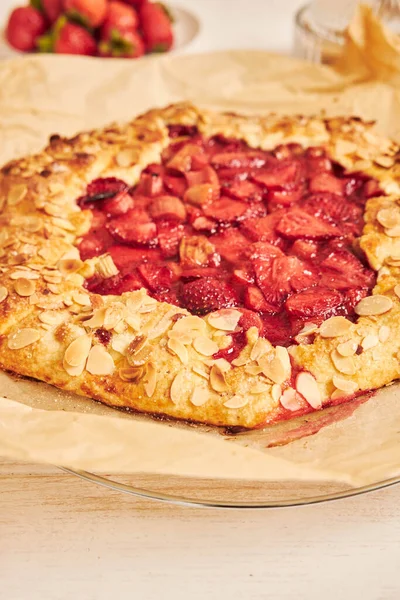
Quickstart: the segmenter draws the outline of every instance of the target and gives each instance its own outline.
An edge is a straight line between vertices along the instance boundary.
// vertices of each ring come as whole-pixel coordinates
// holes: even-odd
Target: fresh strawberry
[[[42,13],[31,6],[16,8],[12,11],[8,21],[5,34],[8,42],[13,48],[23,52],[28,52],[35,49],[37,40],[46,30],[47,26],[46,20]]]
[[[103,212],[99,210],[93,209],[91,209],[92,220],[91,223],[91,232],[96,232],[100,229],[102,229],[105,227],[107,219],[107,215]]]
[[[272,190],[268,191],[267,196],[267,203],[269,212],[273,212],[282,208],[293,205],[299,201],[303,195],[304,191],[302,186],[298,186],[288,190]]]
[[[291,342],[292,334],[292,325],[284,312],[273,315],[263,314],[263,331],[262,335],[268,339],[273,345],[287,346]]]
[[[54,27],[54,31],[46,36],[42,36],[39,41],[39,51],[53,51],[58,54],[71,54],[92,56],[96,55],[97,51],[96,43],[92,35],[84,28],[73,23],[66,22],[58,27],[59,21],[64,18],[62,16],[56,23]]]
[[[172,274],[170,270],[167,266],[158,266],[151,263],[146,263],[138,267],[138,271],[144,281],[146,288],[153,292],[160,292],[169,290],[171,288],[172,280]]]
[[[250,218],[244,221],[240,225],[240,229],[242,233],[252,241],[267,241],[275,245],[281,245],[282,241],[275,231],[275,227],[282,217],[282,212],[278,211],[262,218]]]
[[[284,256],[282,250],[268,242],[258,242],[247,245],[246,250],[246,254],[252,262],[253,261],[258,260],[271,261],[275,258]]]
[[[258,202],[262,201],[264,195],[260,187],[254,183],[246,180],[242,181],[235,180],[225,185],[222,188],[223,193],[227,195],[239,200],[249,202]]]
[[[294,243],[291,248],[290,253],[300,258],[300,259],[311,260],[316,258],[319,246],[317,242],[310,240],[297,239]]]
[[[216,189],[211,185],[207,183],[202,183],[204,184],[195,185],[187,189],[184,195],[185,202],[192,204],[196,206],[201,206],[206,205],[210,203],[214,200],[218,200],[219,191],[219,187]]]
[[[63,0],[41,0],[41,4],[43,11],[50,24],[54,24],[61,15],[63,11]]]
[[[191,312],[195,314],[204,314],[222,308],[237,306],[239,301],[235,292],[228,284],[215,278],[200,278],[183,285],[180,295],[180,299],[183,305]]]
[[[121,295],[123,293],[137,290],[143,288],[143,284],[139,276],[133,273],[128,273],[123,276],[116,286],[112,293],[117,295]]]
[[[309,188],[312,193],[327,192],[340,195],[343,194],[343,181],[337,178],[333,175],[329,173],[319,173],[312,178],[309,184]]]
[[[189,187],[195,186],[203,184],[209,184],[219,189],[220,185],[219,179],[217,174],[215,170],[209,165],[204,165],[201,169],[197,170],[193,170],[185,173],[185,177],[187,181]],[[192,156],[192,166],[193,168],[193,163],[198,156]]]
[[[328,223],[311,215],[306,212],[296,208],[288,211],[282,216],[276,226],[276,232],[285,237],[293,240],[301,238],[319,240],[332,238],[342,236],[341,232],[339,228],[334,227]]]
[[[253,181],[269,190],[281,190],[290,189],[297,186],[300,180],[301,174],[301,170],[298,161],[291,160],[285,163],[278,163],[272,168],[266,168],[259,171],[255,171],[252,176]]]
[[[217,223],[215,220],[205,217],[201,216],[197,216],[191,223],[192,227],[197,231],[205,231],[211,233],[215,233],[217,229]]]
[[[329,288],[339,290],[359,287],[369,289],[374,285],[374,274],[369,270],[364,268],[361,262],[350,252],[343,248],[338,248],[332,250],[324,260],[320,264],[320,268],[322,269],[321,284]]]
[[[254,269],[258,285],[267,301],[277,307],[281,306],[288,295],[293,291],[306,288],[314,284],[314,280],[313,275],[306,272],[305,265],[296,257],[284,256],[280,256],[268,261],[258,259],[253,262]]]
[[[82,260],[84,260],[98,256],[106,252],[106,251],[113,241],[112,237],[109,234],[106,229],[102,229],[97,232],[90,233],[85,236],[79,245],[79,249]]]
[[[255,286],[248,286],[245,291],[244,299],[244,303],[247,308],[258,313],[276,313],[276,306],[268,302],[259,288]]]
[[[183,137],[191,137],[195,136],[198,132],[197,127],[195,126],[176,124],[168,125],[169,137],[173,139]],[[149,1],[143,2],[143,4],[148,2]]]
[[[111,256],[118,269],[124,272],[128,271],[138,265],[146,262],[150,262],[154,263],[160,260],[161,258],[160,252],[156,249],[140,248],[133,248],[122,245],[113,245],[109,247],[107,251]]]
[[[205,206],[204,210],[204,214],[209,217],[212,217],[221,222],[233,222],[240,218],[247,210],[247,205],[243,202],[233,200],[227,197],[220,197],[222,198]]]
[[[290,315],[294,317],[313,318],[319,318],[320,321],[336,314],[342,308],[343,298],[339,291],[327,289],[323,287],[315,287],[308,290],[300,292],[291,296],[286,302],[285,306]]]
[[[120,34],[127,31],[137,30],[139,22],[137,13],[135,9],[117,0],[112,0],[107,3],[105,17],[101,27],[100,33],[101,39],[107,41],[111,40],[113,33]]]
[[[108,215],[112,217],[119,216],[126,213],[134,208],[135,204],[134,198],[126,191],[122,191],[112,198],[105,200],[102,208],[104,212]]]
[[[156,237],[157,231],[155,223],[152,222],[144,211],[133,209],[124,215],[112,219],[108,222],[107,227],[112,236],[119,242],[130,244],[133,243],[148,245],[147,244],[153,245],[156,241]]]
[[[171,21],[169,15],[161,3],[144,3],[140,10],[140,15],[141,27],[143,34],[147,52],[166,52],[172,48],[174,39]]]
[[[99,55],[103,57],[124,58],[138,58],[144,55],[145,50],[143,41],[139,34],[136,30],[129,30],[127,29],[121,32],[113,30],[108,40],[104,40],[99,43]]]
[[[107,8],[107,0],[63,0],[64,6],[64,11],[71,17],[77,19],[85,25],[91,27],[96,28],[102,24],[106,16]]]
[[[251,327],[256,327],[261,332],[263,328],[263,323],[259,315],[255,312],[251,310],[244,308],[238,308],[242,315],[237,325],[242,328],[245,332]]]
[[[325,192],[311,195],[306,198],[301,204],[302,209],[318,218],[322,218],[329,221],[342,228],[345,224],[345,231],[357,235],[361,235],[364,224],[363,215],[363,211],[361,207],[341,196]]]
[[[184,228],[182,224],[179,224],[175,221],[157,221],[157,235],[160,249],[164,258],[172,258],[178,255],[179,249],[179,244],[184,234]]]
[[[221,277],[221,269],[216,267],[198,266],[200,267],[186,268],[182,271],[181,276],[182,281],[187,282],[185,281],[190,281],[197,278],[209,278],[209,277],[217,279]]]
[[[186,217],[186,208],[182,201],[178,197],[164,195],[166,196],[159,196],[153,200],[149,208],[149,213],[153,219],[171,219],[179,221],[184,221]]]

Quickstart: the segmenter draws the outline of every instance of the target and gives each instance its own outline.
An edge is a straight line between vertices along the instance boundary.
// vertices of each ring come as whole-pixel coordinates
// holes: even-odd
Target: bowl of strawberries
[[[170,7],[160,2],[153,2],[149,0],[31,0],[29,5],[15,7],[9,15],[4,31],[4,44],[0,57],[8,57],[15,53],[44,53],[67,54],[113,58],[138,58],[146,54],[163,53],[182,47],[194,39],[199,28],[197,19],[190,13],[182,9]]]

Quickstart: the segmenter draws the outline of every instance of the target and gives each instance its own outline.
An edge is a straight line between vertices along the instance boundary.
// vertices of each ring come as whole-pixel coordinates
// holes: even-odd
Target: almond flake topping
[[[357,342],[352,341],[354,340],[349,340],[338,345],[337,347],[337,351],[341,356],[346,357],[353,356],[356,352],[358,346]]]
[[[398,298],[399,297],[400,299],[400,285],[396,285],[394,288],[394,291]]]
[[[119,302],[115,302],[115,303],[109,306],[106,310],[104,319],[103,326],[106,330],[111,330],[120,322],[124,315],[125,308],[124,304]]]
[[[35,272],[27,270],[23,270],[19,267],[19,271],[15,271],[10,275],[10,279],[14,280],[22,278],[34,280],[36,280],[40,278],[39,274]]]
[[[186,372],[182,368],[175,377],[171,385],[170,390],[170,398],[174,404],[177,404],[182,395],[185,390],[185,384]]]
[[[67,363],[64,358],[63,363],[63,367],[66,372],[71,376],[80,376],[83,372],[85,366],[85,362],[82,362],[80,365],[76,366],[72,366]]]
[[[338,371],[344,374],[350,375],[354,375],[356,372],[356,366],[355,362],[354,357],[350,356],[348,357],[344,357],[339,354],[336,349],[332,351],[330,356],[335,367]]]
[[[85,327],[96,328],[101,328],[103,325],[106,312],[106,308],[101,308],[96,310],[91,318],[87,320],[83,323]]]
[[[400,225],[400,210],[395,205],[394,207],[386,208],[381,209],[377,214],[377,219],[380,224],[384,227],[390,229]]]
[[[265,383],[259,382],[250,388],[250,393],[254,395],[260,394],[268,392],[271,388],[271,385]]]
[[[253,364],[249,364],[251,365],[246,365],[245,369],[244,369],[247,374],[251,375],[256,376],[262,373],[262,369],[259,365]]]
[[[58,268],[61,274],[64,275],[68,275],[74,273],[75,273],[82,267],[83,263],[80,259],[61,259],[58,264]]]
[[[72,298],[75,303],[81,306],[91,306],[91,303],[90,298],[88,294],[76,291],[72,293]]]
[[[379,343],[379,337],[373,334],[369,334],[362,340],[361,345],[364,350],[366,350],[370,349],[374,347]]]
[[[14,206],[18,204],[23,200],[26,195],[28,191],[27,185],[23,184],[18,184],[14,186],[13,186],[8,193],[7,200],[9,206]]]
[[[208,322],[212,327],[225,331],[234,331],[236,328],[240,319],[242,316],[241,312],[234,309],[223,309],[209,314],[207,318]]]
[[[148,336],[149,340],[155,339],[165,333],[165,332],[172,324],[172,316],[176,313],[176,309],[172,308],[160,319],[158,321],[154,327],[149,331]]]
[[[36,232],[41,228],[42,224],[41,219],[35,216],[27,216],[21,225],[25,232],[34,233]]]
[[[262,338],[258,338],[253,347],[250,354],[250,360],[255,361],[265,354],[271,349],[271,345],[266,339]]]
[[[114,362],[112,357],[107,351],[102,344],[98,344],[93,346],[90,350],[86,366],[86,370],[93,375],[105,376],[112,374],[115,368]]]
[[[358,384],[355,382],[351,380],[346,379],[342,377],[335,375],[332,379],[333,385],[338,389],[349,394],[351,394],[358,390]]]
[[[0,286],[0,303],[4,301],[7,298],[8,294],[8,290],[4,286]]]
[[[307,372],[303,371],[297,375],[296,380],[296,389],[314,409],[319,409],[322,405],[322,400],[320,391],[316,380],[314,376]]]
[[[65,352],[64,357],[64,361],[69,365],[73,367],[77,367],[85,363],[90,351],[92,341],[89,335],[84,334],[80,336],[70,343]]]
[[[115,156],[115,160],[118,166],[122,168],[129,167],[135,163],[137,159],[137,151],[129,148],[122,150]]]
[[[321,337],[326,338],[332,338],[339,337],[348,333],[352,324],[349,320],[342,316],[335,316],[328,319],[322,323],[319,330]]]
[[[390,265],[388,266],[400,267],[400,256],[391,256],[385,259],[385,264]]]
[[[196,351],[201,354],[205,356],[211,356],[216,353],[219,349],[218,345],[210,339],[206,337],[198,336],[193,341],[193,346]]]
[[[228,386],[226,381],[225,374],[223,373],[218,365],[214,364],[211,369],[209,378],[212,389],[218,392],[224,392],[228,390]]]
[[[130,367],[123,367],[119,369],[118,374],[120,378],[124,381],[132,383],[136,383],[140,381],[144,375],[145,369],[142,367],[134,367],[128,366]]]
[[[168,331],[167,336],[172,339],[173,338],[177,339],[182,343],[185,345],[188,345],[192,343],[192,336],[183,332],[179,331],[171,330],[172,331]]]
[[[208,381],[209,377],[209,375],[207,371],[205,369],[203,365],[195,365],[192,367],[192,371],[198,375],[204,378]]]
[[[396,225],[398,226],[389,229],[385,229],[385,234],[390,237],[400,237],[400,225]]]
[[[247,405],[249,401],[249,399],[236,395],[231,398],[222,404],[226,407],[233,409],[238,409],[243,407]]]
[[[143,382],[145,393],[150,399],[154,394],[156,388],[157,380],[157,374],[155,365],[151,361],[147,364],[145,376]]]
[[[287,388],[280,397],[280,402],[283,408],[292,412],[296,411],[302,408],[301,400],[295,389],[291,388]]]
[[[210,398],[208,390],[204,388],[198,387],[196,387],[193,391],[192,395],[190,399],[191,403],[195,406],[199,407],[204,405],[209,399]]]
[[[306,323],[304,326],[295,337],[295,341],[299,344],[306,343],[308,340],[309,336],[310,336],[318,332],[318,327],[319,326],[314,323]]]
[[[381,295],[374,295],[362,299],[355,307],[355,311],[357,315],[364,316],[378,315],[383,314],[387,312],[391,309],[393,305],[393,301],[389,297]]]
[[[172,353],[176,355],[183,364],[187,364],[189,357],[187,348],[182,343],[179,339],[175,338],[169,338],[167,345],[168,348]]]
[[[111,346],[113,350],[121,354],[125,354],[127,351],[130,343],[132,339],[132,335],[128,334],[121,333],[121,334],[114,336],[111,343]]]
[[[271,395],[274,401],[279,401],[280,398],[282,394],[282,389],[280,385],[276,384],[274,384],[271,389]]]
[[[270,354],[262,357],[257,361],[262,370],[263,374],[273,382],[280,385],[290,378],[291,370],[290,359],[286,348],[278,346],[275,349],[275,356]]]
[[[127,353],[126,357],[130,366],[136,367],[145,365],[150,359],[152,352],[152,348],[149,346],[144,346],[138,351],[132,354],[129,353],[129,347],[128,345]]]
[[[31,280],[24,278],[20,278],[15,281],[14,288],[18,295],[22,297],[28,297],[32,295],[35,291],[35,283]]]
[[[8,338],[8,348],[14,350],[21,349],[34,343],[39,340],[41,336],[39,331],[35,329],[31,328],[23,328],[12,334]]]
[[[204,320],[199,317],[195,316],[186,316],[176,321],[171,331],[178,332],[182,332],[195,337],[199,335],[204,335],[206,331],[206,324]]]
[[[379,338],[379,341],[383,343],[387,341],[389,339],[390,335],[390,329],[388,326],[384,325],[382,325],[379,330],[378,334]]]
[[[56,311],[42,311],[38,316],[39,320],[43,323],[50,325],[56,325],[61,323],[64,319],[64,318],[63,314]]]

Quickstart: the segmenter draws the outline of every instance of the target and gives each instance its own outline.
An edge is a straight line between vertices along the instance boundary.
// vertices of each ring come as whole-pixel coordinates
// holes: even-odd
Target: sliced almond
[[[377,214],[377,219],[380,224],[384,227],[389,229],[394,228],[400,225],[400,210],[394,205],[393,207],[385,208],[381,209]]]
[[[262,373],[262,368],[257,364],[254,364],[250,365],[246,365],[244,370],[246,374],[256,376]]]
[[[335,375],[332,379],[333,385],[338,389],[349,394],[351,394],[358,390],[358,384],[355,382],[351,380],[346,379],[342,377]]]
[[[178,357],[183,364],[187,364],[189,357],[187,348],[182,344],[179,339],[175,338],[169,338],[168,341],[167,346],[170,351]]]
[[[297,393],[295,389],[291,388],[287,388],[280,397],[280,402],[283,407],[287,410],[294,412],[302,408],[302,404],[300,396]]]
[[[88,294],[76,291],[74,292],[73,292],[71,297],[75,303],[81,306],[91,306],[91,302],[90,298]]]
[[[214,360],[210,360],[210,364],[209,366],[211,367],[215,365],[222,371],[220,372],[226,373],[232,369],[231,365],[227,360],[223,358],[221,358]]]
[[[204,378],[208,381],[209,377],[209,373],[206,371],[204,366],[202,365],[195,365],[192,367],[192,371],[198,375]]]
[[[157,373],[155,365],[151,362],[149,362],[146,368],[146,372],[143,381],[144,389],[146,394],[150,399],[154,395],[157,383]]]
[[[123,367],[119,369],[118,374],[120,378],[124,381],[131,383],[138,383],[142,378],[144,374],[145,370],[143,367],[134,367],[128,366],[130,367]]]
[[[20,203],[25,197],[28,191],[27,185],[23,184],[17,184],[10,189],[7,196],[7,201],[10,206],[14,206]]]
[[[347,341],[337,345],[337,350],[340,355],[344,357],[352,356],[356,353],[358,346],[357,342],[356,342],[352,340]]]
[[[228,386],[226,380],[224,372],[220,368],[219,366],[214,364],[211,369],[209,378],[210,384],[213,389],[218,392],[224,392],[228,390]]]
[[[199,335],[204,335],[207,329],[205,321],[199,317],[195,316],[186,316],[176,321],[171,331],[180,332],[196,337]]]
[[[317,325],[313,323],[308,323],[304,325],[304,326],[295,337],[295,341],[299,344],[302,344],[308,341],[309,337],[318,332],[318,325]]]
[[[216,353],[219,349],[218,344],[206,337],[200,336],[193,339],[193,346],[196,351],[201,354],[205,356],[211,356]]]
[[[394,291],[397,297],[400,298],[400,285],[396,285],[394,288]]]
[[[138,351],[133,354],[129,354],[129,346],[128,348],[128,352],[126,357],[129,364],[135,367],[143,366],[148,363],[151,357],[152,353],[152,347],[146,345]]]
[[[80,365],[76,366],[72,366],[67,363],[64,358],[63,363],[63,367],[66,372],[71,376],[79,376],[82,374],[85,367],[85,361],[80,364]]]
[[[250,392],[252,395],[256,395],[266,393],[270,391],[271,387],[271,385],[261,382],[259,382],[250,388]]]
[[[389,229],[385,229],[385,234],[389,237],[400,237],[400,225],[396,225],[398,226]]]
[[[320,391],[316,380],[312,374],[304,371],[297,375],[296,380],[296,389],[314,409],[319,409],[322,405],[322,400]]]
[[[400,256],[390,256],[385,259],[385,264],[395,267],[400,267]]]
[[[361,342],[361,346],[365,351],[374,347],[379,343],[379,339],[377,335],[373,334],[367,334]]]
[[[200,387],[196,387],[193,391],[192,395],[190,399],[191,403],[195,406],[198,407],[202,406],[207,403],[207,402],[210,398],[210,396],[208,390],[204,388]]]
[[[115,157],[116,162],[119,167],[124,168],[132,166],[137,160],[138,156],[138,152],[132,148],[128,148],[123,150],[119,151]]]
[[[179,403],[180,398],[182,398],[182,395],[185,389],[185,385],[186,373],[182,368],[174,378],[170,388],[170,397],[173,403],[175,404]]]
[[[77,367],[86,361],[91,347],[92,340],[89,335],[84,334],[80,336],[70,343],[65,352],[64,357],[64,361],[69,365],[73,367]]]
[[[128,352],[128,348],[130,343],[131,343],[132,337],[130,334],[126,334],[122,333],[121,334],[113,336],[113,338],[111,344],[112,349],[117,352],[124,355],[124,354]]]
[[[38,329],[31,328],[22,328],[8,337],[8,348],[14,350],[21,349],[30,345],[34,343],[40,339],[41,335]]]
[[[31,216],[27,216],[24,220],[22,224],[22,228],[27,232],[31,233],[35,233],[40,230],[42,226],[42,222],[40,218],[33,215]]]
[[[129,327],[135,331],[138,331],[140,328],[141,320],[139,315],[131,314],[129,314],[125,316],[125,322]]]
[[[249,401],[249,399],[242,396],[236,395],[231,398],[223,403],[224,406],[228,408],[234,409],[238,409],[243,407],[247,405]]]
[[[42,311],[38,316],[39,320],[43,323],[50,325],[55,325],[59,324],[64,320],[64,316],[62,313],[55,311]]]
[[[389,339],[390,335],[390,331],[391,331],[389,327],[385,325],[382,325],[380,328],[378,333],[379,339],[380,342],[384,343]]]
[[[4,286],[0,286],[0,303],[4,301],[7,298],[8,294],[8,290]]]
[[[337,370],[341,373],[349,375],[354,375],[356,372],[356,364],[353,356],[344,357],[339,354],[335,348],[331,353],[331,358],[334,365]]]
[[[124,315],[124,310],[125,308],[123,304],[119,302],[116,302],[108,307],[106,310],[104,319],[103,326],[106,330],[111,330],[120,322]]]
[[[274,384],[271,389],[271,395],[274,401],[279,401],[280,398],[282,394],[282,389],[280,385],[276,384]]]
[[[103,325],[106,312],[106,308],[101,308],[97,310],[96,310],[91,318],[87,320],[83,323],[85,327],[96,328],[101,328]]]
[[[391,309],[393,305],[393,301],[389,297],[381,295],[374,295],[362,299],[355,307],[355,311],[357,315],[364,316],[378,315],[383,314],[387,312]]]
[[[82,260],[78,259],[70,258],[72,259],[61,259],[58,263],[58,268],[61,274],[63,275],[67,275],[78,272],[80,268],[81,268],[83,264]]]
[[[259,358],[268,352],[271,348],[271,344],[264,338],[259,337],[257,340],[253,346],[253,347],[250,354],[250,359],[254,361],[258,360]]]
[[[15,280],[22,278],[33,280],[37,280],[41,277],[40,276],[39,274],[33,271],[25,270],[21,270],[20,266],[17,271],[15,271],[10,275],[10,279]]]
[[[172,324],[172,318],[176,312],[176,308],[172,308],[160,319],[158,319],[156,324],[148,331],[148,339],[150,340],[155,339],[163,335]]]
[[[208,322],[212,327],[225,331],[234,331],[236,328],[240,319],[242,316],[241,312],[234,309],[223,309],[209,314],[207,318]]]
[[[86,364],[86,370],[93,375],[104,376],[112,374],[115,369],[114,361],[111,355],[110,355],[102,344],[98,344],[91,347]]]
[[[339,337],[348,333],[350,329],[352,324],[349,320],[342,316],[335,316],[328,319],[321,324],[319,330],[321,337],[326,338],[332,338]]]
[[[290,360],[287,350],[284,348],[277,346],[275,350],[275,355],[265,355],[258,360],[258,364],[262,369],[263,374],[271,380],[272,382],[280,385],[284,383],[290,376],[291,371]]]
[[[32,295],[35,291],[36,286],[35,285],[34,281],[24,278],[20,278],[15,281],[14,288],[17,294],[22,297],[28,297]]]

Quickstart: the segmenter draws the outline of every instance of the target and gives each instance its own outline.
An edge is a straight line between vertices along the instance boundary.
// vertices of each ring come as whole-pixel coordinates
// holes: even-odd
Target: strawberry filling
[[[318,324],[330,316],[341,315],[354,318],[354,305],[371,292],[376,277],[358,250],[355,241],[362,233],[364,207],[368,198],[382,193],[376,181],[361,173],[349,173],[329,158],[323,148],[303,148],[297,144],[282,145],[271,151],[250,148],[245,142],[221,137],[202,138],[194,127],[170,126],[171,143],[163,152],[161,164],[151,164],[143,172],[137,185],[131,189],[124,181],[113,178],[96,179],[89,184],[85,195],[78,200],[79,206],[93,212],[92,228],[78,246],[83,260],[108,252],[120,272],[107,280],[96,276],[87,282],[88,289],[99,294],[119,294],[145,287],[154,298],[181,306],[197,316],[222,308],[235,307],[244,313],[231,346],[218,354],[231,360],[238,355],[246,340],[244,332],[253,325],[274,344],[288,346],[308,322]]]

